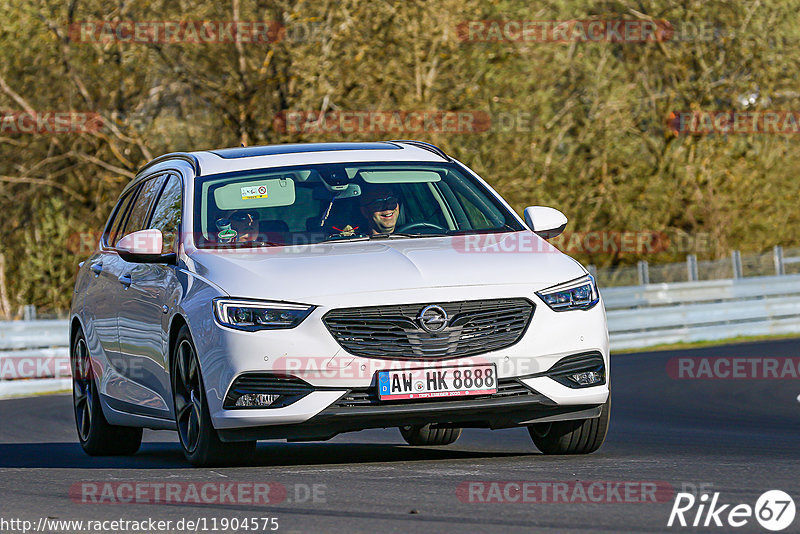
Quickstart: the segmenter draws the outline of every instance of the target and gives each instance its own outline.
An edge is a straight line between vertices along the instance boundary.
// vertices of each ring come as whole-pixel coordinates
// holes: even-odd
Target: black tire
[[[462,432],[462,428],[432,428],[430,424],[424,425],[415,425],[400,427],[399,429],[402,436],[409,445],[418,446],[439,446],[452,444],[459,438]]]
[[[596,418],[562,421],[547,423],[539,423],[528,425],[530,435],[535,445],[542,453],[551,455],[562,454],[587,454],[596,451],[603,443],[607,433],[610,416],[611,397],[606,402],[602,407],[601,415]]]
[[[114,456],[133,455],[139,450],[142,438],[142,429],[109,424],[102,411],[95,376],[95,370],[92,364],[84,334],[80,330],[72,342],[70,354],[73,381],[73,402],[76,427],[80,443],[84,451],[90,456]]]
[[[232,465],[245,462],[252,456],[256,445],[256,441],[238,442],[222,442],[212,424],[196,351],[189,333],[188,327],[184,325],[178,333],[173,352],[171,378],[177,428],[182,449],[187,460],[196,466]]]

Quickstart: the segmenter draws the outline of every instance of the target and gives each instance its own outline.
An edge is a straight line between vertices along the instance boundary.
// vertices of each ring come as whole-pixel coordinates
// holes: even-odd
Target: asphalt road
[[[537,452],[524,428],[501,431],[466,430],[458,442],[445,448],[414,448],[405,445],[396,429],[366,431],[342,435],[326,443],[261,442],[254,462],[242,468],[193,469],[184,462],[174,432],[146,432],[142,450],[131,458],[88,458],[76,442],[70,396],[58,395],[0,401],[0,531],[15,532],[11,519],[28,520],[38,527],[40,517],[61,520],[173,520],[171,531],[209,531],[223,526],[222,518],[277,518],[280,532],[514,532],[731,531],[730,526],[693,529],[666,526],[676,492],[720,493],[719,503],[754,505],[764,490],[779,489],[789,493],[800,507],[800,379],[678,379],[670,377],[667,364],[676,357],[800,357],[800,340],[780,340],[692,350],[618,355],[612,357],[612,423],[605,446],[592,455],[576,457],[546,457]],[[247,504],[248,493],[233,503],[216,504],[213,493],[198,505],[188,490],[209,482],[218,490],[228,483],[272,483],[270,496],[286,494],[271,505]],[[128,495],[120,490],[126,482],[151,491],[162,483],[177,483],[180,489],[167,504],[119,502]],[[513,485],[490,486],[489,481],[523,481],[540,483],[525,498],[536,502],[468,502],[482,497],[505,500],[495,489],[506,490],[510,499],[523,499]],[[199,528],[176,530],[175,523],[182,518],[206,521]],[[753,518],[737,532],[767,532]],[[655,482],[658,492],[645,493],[644,503],[634,490]],[[606,481],[592,495],[585,494],[595,481]],[[786,531],[800,532],[800,514]],[[116,502],[91,503],[93,487],[97,499]],[[564,489],[557,499],[546,489]],[[685,515],[692,522],[696,507]],[[635,492],[625,496],[625,483]]]

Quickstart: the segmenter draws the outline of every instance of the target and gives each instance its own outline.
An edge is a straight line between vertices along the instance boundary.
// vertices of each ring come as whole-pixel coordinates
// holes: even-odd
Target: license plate
[[[496,366],[492,364],[455,367],[447,367],[423,369],[379,371],[378,376],[379,399],[385,400],[447,398],[488,394],[496,393],[497,389]]]

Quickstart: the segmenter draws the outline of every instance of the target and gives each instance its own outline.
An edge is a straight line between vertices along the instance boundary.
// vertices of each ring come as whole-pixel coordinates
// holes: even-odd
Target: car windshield
[[[196,182],[195,225],[198,246],[203,248],[290,245],[356,240],[425,237],[479,233],[518,231],[523,229],[517,219],[478,181],[453,164],[405,163],[348,163],[311,165],[255,170],[199,177]]]

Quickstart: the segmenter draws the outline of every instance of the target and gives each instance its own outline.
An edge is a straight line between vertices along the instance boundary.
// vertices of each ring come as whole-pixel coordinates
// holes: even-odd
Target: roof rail
[[[448,161],[453,161],[453,159],[449,156],[441,149],[433,144],[421,141],[415,140],[392,140],[389,142],[406,144],[414,146],[418,148],[424,149],[429,151],[439,156]]]
[[[173,153],[170,153],[157,157],[139,169],[136,174],[138,175],[151,167],[168,160],[172,160],[172,159],[185,161],[191,165],[196,175],[200,176],[200,165],[197,157],[189,153],[181,152],[177,152]]]

